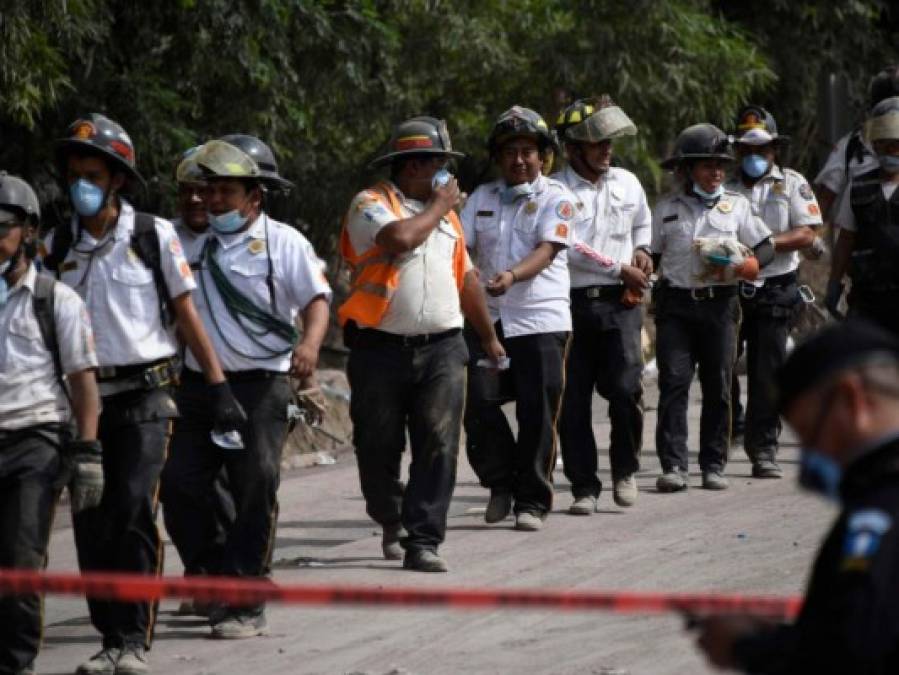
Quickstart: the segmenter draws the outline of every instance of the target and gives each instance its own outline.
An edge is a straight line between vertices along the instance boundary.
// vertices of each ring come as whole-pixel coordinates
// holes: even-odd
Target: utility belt
[[[694,288],[683,288],[675,287],[663,282],[659,287],[664,296],[686,300],[699,301],[709,301],[726,300],[737,296],[738,291],[738,287],[734,285],[711,286]]]
[[[253,382],[257,382],[263,380],[286,378],[288,374],[285,372],[262,369],[248,369],[250,370],[232,371],[224,371],[226,379],[230,384]],[[206,384],[205,376],[201,373],[185,367],[182,373],[182,380],[185,382]]]
[[[796,272],[789,272],[784,274],[770,277],[765,279],[762,286],[757,286],[749,282],[741,281],[739,283],[740,294],[742,298],[750,300],[757,296],[760,292],[764,294],[767,290],[780,289],[797,284],[797,276]]]
[[[98,386],[101,398],[131,391],[150,390],[177,384],[178,378],[178,371],[176,359],[172,357],[146,363],[117,366],[103,366],[98,368],[97,373]]]
[[[401,335],[370,328],[359,328],[355,322],[348,321],[344,329],[344,343],[350,349],[363,346],[386,346],[401,349],[407,349],[425,346],[459,335],[462,331],[459,327],[440,332],[411,335]]]
[[[614,284],[612,285],[599,285],[575,288],[571,288],[570,293],[571,302],[581,302],[591,300],[620,301],[624,290],[624,286],[620,284]]]

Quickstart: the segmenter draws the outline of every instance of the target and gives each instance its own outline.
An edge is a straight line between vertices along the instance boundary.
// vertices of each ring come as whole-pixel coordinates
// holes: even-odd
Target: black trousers
[[[455,484],[465,385],[465,370],[468,354],[461,332],[429,344],[405,347],[347,333],[347,344],[351,350],[347,371],[352,394],[350,412],[361,487],[368,515],[381,526],[403,525],[408,535],[401,543],[406,550],[423,549],[435,551],[444,540],[448,510]],[[408,483],[404,485],[401,479],[401,461],[408,433],[411,455]]]
[[[736,294],[722,294],[714,298],[694,301],[689,294],[662,287],[658,289],[656,299],[657,355],[660,391],[656,435],[656,447],[663,471],[688,470],[687,427],[688,393],[697,366],[702,395],[699,452],[699,464],[702,471],[722,471],[726,465],[730,436],[731,381],[736,353],[737,332],[740,316],[739,300]]]
[[[557,332],[505,337],[498,321],[496,329],[510,360],[510,369],[502,374],[499,396],[492,386],[485,386],[490,379],[472,376],[467,394],[465,425],[469,462],[482,484],[494,492],[507,492],[513,495],[515,513],[528,512],[543,516],[551,510],[553,493],[552,474],[556,457],[556,426],[560,410],[565,378],[565,359],[569,333]],[[515,400],[518,435],[517,440],[501,407],[506,400]],[[471,368],[475,370],[477,360],[484,356],[478,345],[472,355]]]
[[[156,525],[159,478],[165,459],[171,434],[171,421],[178,413],[168,388],[128,392],[103,398],[98,434],[103,446],[104,492],[100,506],[83,511],[72,518],[79,564],[82,571],[111,571],[134,572],[152,575],[161,573],[163,565],[163,547]],[[125,644],[137,644],[149,648],[155,624],[157,602],[118,602],[109,600],[87,599],[92,624],[102,634],[104,647],[119,647]]]
[[[897,290],[878,291],[856,290],[850,290],[848,298],[849,316],[853,318],[862,318],[874,322],[899,337],[899,306],[897,306]]]
[[[222,449],[212,442],[213,413],[206,384],[201,375],[186,370],[176,395],[181,417],[176,421],[171,452],[163,472],[161,496],[166,527],[187,569],[202,570],[208,574],[254,577],[266,576],[270,573],[278,512],[277,492],[280,480],[280,461],[288,430],[287,409],[291,394],[286,374],[275,373],[246,380],[230,379],[232,390],[250,419],[240,432],[245,448],[240,450]],[[236,514],[223,539],[219,534],[220,521],[213,491],[224,466]],[[232,609],[236,612],[257,615],[262,613],[264,605]]]
[[[777,408],[774,384],[777,371],[785,361],[790,322],[801,300],[796,282],[793,280],[785,283],[770,283],[751,292],[745,285],[740,299],[742,318],[739,334],[739,353],[743,352],[745,346],[747,369],[747,402],[744,423],[744,447],[751,461],[774,460],[777,454],[779,436],[782,428]],[[732,380],[732,409],[736,420],[741,409],[739,380],[735,374]]]
[[[59,437],[56,433],[36,428],[9,433],[0,432],[0,568],[40,570],[46,566],[48,544],[54,509],[59,491],[54,485],[60,471]],[[37,595],[19,595],[15,596],[0,596],[0,675],[14,674],[31,666],[39,650],[42,634],[42,598]]]
[[[639,307],[627,308],[617,299],[588,298],[572,293],[573,336],[566,364],[566,381],[559,430],[564,469],[575,498],[586,496],[599,497],[602,485],[597,472],[598,458],[592,423],[593,389],[608,401],[611,426],[610,457],[613,481],[638,472],[643,430],[641,325],[642,315]]]

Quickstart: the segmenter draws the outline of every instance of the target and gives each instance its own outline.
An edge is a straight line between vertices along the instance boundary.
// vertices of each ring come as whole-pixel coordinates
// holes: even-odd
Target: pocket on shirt
[[[524,217],[513,224],[511,235],[511,257],[510,264],[516,263],[524,258],[532,252],[537,245],[537,225],[536,220],[532,217]]]
[[[266,281],[268,270],[268,263],[266,259],[235,261],[230,266],[232,284],[262,308],[269,308],[269,294]]]
[[[711,234],[715,235],[717,234],[731,236],[735,236],[737,229],[737,222],[729,216],[722,213],[716,208],[711,211],[707,216],[708,222],[712,230]]]
[[[115,283],[113,293],[120,294],[124,301],[124,305],[128,307],[134,317],[145,320],[159,315],[159,300],[152,272],[149,268],[138,264],[114,267],[111,276]]]
[[[48,355],[43,346],[43,341],[38,324],[21,317],[16,317],[11,320],[8,327],[9,337],[7,342],[6,363],[2,365],[4,371],[10,373],[26,372],[39,367],[46,362]]]
[[[788,231],[789,227],[789,203],[787,199],[778,197],[768,199],[763,210],[763,214],[762,218],[764,222],[772,232],[776,234]]]
[[[453,260],[455,249],[459,236],[455,229],[451,224],[441,221],[435,231],[431,241],[434,253],[441,259]]]

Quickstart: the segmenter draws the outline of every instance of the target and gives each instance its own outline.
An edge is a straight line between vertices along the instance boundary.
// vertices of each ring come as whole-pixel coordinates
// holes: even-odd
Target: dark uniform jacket
[[[815,564],[802,610],[795,624],[778,627],[739,641],[735,647],[735,656],[746,673],[773,675],[899,675],[899,438],[898,434],[847,468],[841,486],[844,508],[822,546]]]

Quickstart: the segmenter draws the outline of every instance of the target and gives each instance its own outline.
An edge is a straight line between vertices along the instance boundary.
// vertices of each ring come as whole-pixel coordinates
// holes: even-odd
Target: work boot
[[[672,493],[687,490],[689,486],[686,472],[678,469],[673,469],[663,473],[657,480],[656,486],[658,491],[662,493]]]
[[[396,524],[383,526],[382,537],[382,552],[386,560],[399,560],[403,559],[403,550],[400,544],[400,539],[406,536],[406,532],[399,523]]]
[[[76,675],[114,675],[116,671],[116,665],[122,652],[121,648],[113,647],[102,649],[85,662],[79,665],[76,670]]]
[[[510,514],[512,507],[512,497],[509,492],[492,491],[485,514],[485,521],[488,523],[495,523],[503,521]]]
[[[516,515],[515,529],[522,531],[537,531],[542,528],[543,520],[537,515],[530,512],[521,512]]]
[[[709,490],[726,490],[729,486],[729,482],[719,471],[704,471],[702,475],[702,488]]]
[[[257,615],[239,614],[231,613],[223,619],[212,626],[212,637],[218,639],[244,639],[258,636],[264,634],[267,623],[264,613]]]
[[[146,650],[142,645],[125,645],[118,660],[115,671],[116,675],[146,675],[150,672]]]
[[[591,515],[596,510],[597,498],[589,495],[585,496],[577,497],[569,507],[569,514],[574,515]]]
[[[637,482],[632,474],[614,481],[613,497],[616,504],[621,507],[631,507],[635,502],[638,495]]]
[[[426,572],[438,573],[447,572],[448,568],[445,562],[436,552],[425,549],[412,549],[406,552],[403,564],[404,569]]]
[[[772,460],[762,459],[753,462],[752,469],[752,475],[754,478],[767,479],[779,479],[783,477],[783,471],[776,462]]]

